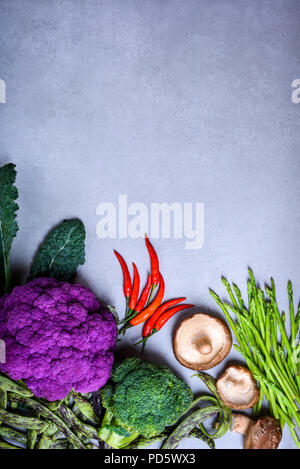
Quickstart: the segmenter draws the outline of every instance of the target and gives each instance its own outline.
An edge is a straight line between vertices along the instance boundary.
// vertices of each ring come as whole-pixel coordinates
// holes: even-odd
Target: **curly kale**
[[[167,367],[143,361],[137,358],[129,358],[114,367],[111,377],[114,384],[105,387],[102,392],[103,405],[108,408],[98,435],[113,448],[122,448],[138,437],[150,438],[163,432],[165,428],[176,423],[192,404],[193,398],[192,392],[186,383],[174,375],[172,371]]]

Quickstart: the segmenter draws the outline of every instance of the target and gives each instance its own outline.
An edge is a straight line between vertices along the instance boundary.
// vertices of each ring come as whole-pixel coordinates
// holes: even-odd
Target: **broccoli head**
[[[111,377],[113,384],[109,384],[101,391],[103,404],[107,411],[102,423],[99,436],[113,448],[122,448],[140,436],[147,438],[158,435],[164,431],[165,427],[175,424],[178,420],[188,409],[192,403],[193,397],[191,390],[185,382],[176,376],[168,367],[150,363],[136,358],[129,358],[114,366]]]

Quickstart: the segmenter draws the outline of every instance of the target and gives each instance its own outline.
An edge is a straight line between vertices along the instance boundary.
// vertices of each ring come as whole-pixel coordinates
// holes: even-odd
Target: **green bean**
[[[26,397],[32,397],[33,393],[29,390],[25,389],[9,378],[0,374],[0,389],[5,391],[14,393]]]
[[[210,449],[215,449],[215,444],[214,439],[207,436],[201,429],[196,427],[196,428],[193,429],[188,436],[189,437],[196,438],[201,440],[208,445]]]
[[[197,425],[201,423],[207,419],[213,417],[218,414],[221,410],[219,406],[209,406],[195,411],[183,420],[171,434],[163,444],[162,449],[176,449],[182,439],[187,437],[194,428]]]
[[[22,449],[22,448],[15,446],[6,442],[0,441],[0,450],[18,450]]]
[[[62,403],[63,402],[62,400],[58,401],[54,401],[50,402],[42,399],[39,399],[35,398],[35,399],[49,409],[50,411],[55,412],[56,412],[59,407]]]
[[[95,425],[98,425],[100,421],[99,417],[96,414],[91,404],[85,399],[77,393],[74,390],[72,393],[75,403],[79,410],[82,415]]]
[[[4,409],[4,411],[7,407],[7,392],[4,390],[0,389],[0,408]]]
[[[60,417],[45,406],[36,400],[35,399],[25,398],[21,396],[12,394],[10,393],[11,400],[15,400],[17,402],[25,404],[30,408],[45,418],[49,423],[49,420],[55,424],[64,434],[68,440],[73,446],[77,448],[84,449],[85,447],[75,434],[74,434]]]
[[[33,429],[29,430],[28,429],[27,436],[27,440],[26,445],[27,443],[27,449],[33,450],[35,447],[38,435],[38,434],[37,430]]]
[[[36,447],[37,450],[41,450],[50,449],[50,448],[53,443],[53,438],[47,435],[43,434],[38,443]]]
[[[60,450],[65,449],[69,449],[69,444],[67,440],[53,440],[49,448],[50,449]]]
[[[202,401],[208,401],[214,405],[220,406],[220,411],[219,416],[222,422],[218,429],[217,429],[215,433],[211,434],[207,432],[203,424],[199,423],[199,428],[206,437],[216,439],[222,437],[229,430],[231,423],[232,414],[232,410],[224,404],[218,393],[216,385],[216,379],[207,373],[201,372],[200,373],[192,376],[192,377],[196,376],[203,381],[211,392],[212,392],[213,396],[201,396],[197,398],[199,402]]]
[[[79,432],[87,438],[96,439],[98,440],[98,436],[97,432],[95,428],[80,421],[72,411],[72,410],[63,404],[59,407],[58,412],[65,423],[73,429],[75,433]]]
[[[37,430],[33,429],[27,431],[27,449],[31,450],[35,449],[35,446],[38,438],[38,434]],[[50,424],[49,424],[45,430],[44,433],[48,431]],[[36,415],[36,418],[40,418],[40,415]]]
[[[44,431],[48,424],[48,423],[36,418],[32,417],[28,417],[15,414],[5,411],[7,410],[0,409],[0,420],[6,424],[15,427],[17,427],[36,430],[40,432]]]
[[[0,427],[0,437],[5,440],[7,439],[11,441],[14,441],[23,445],[26,445],[27,439],[26,434],[16,430],[10,427],[6,427],[2,425]]]
[[[43,434],[38,443],[36,449],[49,449],[51,446],[55,438],[55,435],[59,433],[57,426],[52,422],[50,422],[47,428],[43,433]]]

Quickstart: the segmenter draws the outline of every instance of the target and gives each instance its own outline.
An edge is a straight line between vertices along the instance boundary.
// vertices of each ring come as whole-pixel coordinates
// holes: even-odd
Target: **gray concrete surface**
[[[300,78],[300,0],[294,0],[57,0],[0,0],[0,78],[6,82],[6,104],[0,103],[0,162],[14,161],[17,165],[20,197],[19,232],[13,251],[13,268],[17,279],[24,278],[36,247],[48,230],[61,219],[76,216],[83,220],[87,229],[87,257],[85,266],[80,269],[79,279],[93,288],[98,295],[122,311],[123,305],[120,269],[111,251],[116,247],[129,261],[134,260],[145,277],[149,264],[142,239],[98,239],[96,207],[103,201],[117,205],[119,194],[127,194],[129,203],[141,202],[149,206],[154,202],[205,203],[205,242],[200,250],[187,250],[182,239],[158,239],[154,241],[166,281],[166,297],[184,295],[197,306],[196,310],[219,313],[208,293],[208,286],[222,293],[221,274],[235,281],[245,290],[248,265],[253,268],[261,285],[273,275],[277,282],[279,303],[287,309],[286,280],[292,279],[297,300],[300,292],[299,241],[299,182],[300,104],[291,103],[292,81]],[[173,318],[165,329],[150,341],[146,357],[167,363],[189,382],[196,393],[205,390],[200,382],[175,361],[172,351],[172,332],[179,319]],[[218,448],[241,448],[242,438],[229,433],[216,443]],[[132,330],[119,347],[131,352],[141,330]],[[285,431],[281,448],[295,448],[289,432]],[[181,448],[206,448],[198,442],[186,439]],[[216,377],[224,367],[224,363],[211,371]],[[240,360],[233,352],[228,360]]]

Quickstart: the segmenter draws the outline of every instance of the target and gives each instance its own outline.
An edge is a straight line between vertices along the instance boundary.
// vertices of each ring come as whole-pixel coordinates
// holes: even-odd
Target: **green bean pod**
[[[33,393],[30,391],[19,385],[15,382],[9,378],[0,374],[0,389],[3,391],[10,392],[21,395],[21,396],[26,397],[32,397]]]
[[[80,421],[72,411],[72,410],[63,404],[59,407],[58,411],[59,415],[68,426],[73,429],[73,430],[76,434],[79,433],[83,435],[87,438],[96,439],[98,440],[98,435],[96,429],[91,426],[84,423]]]
[[[220,407],[216,406],[209,406],[204,408],[196,410],[182,421],[163,444],[162,449],[176,449],[181,441],[188,436],[195,427],[200,424],[207,419],[215,416],[221,411]]]
[[[0,441],[0,450],[19,450],[23,448],[21,448],[16,446],[3,441]]]
[[[27,431],[27,439],[26,446],[27,444],[27,449],[32,450],[35,448],[36,442],[38,437],[38,433],[37,430],[32,429]]]
[[[0,408],[4,409],[4,411],[7,407],[7,392],[4,390],[0,389]]]
[[[6,427],[2,425],[0,427],[0,437],[5,440],[7,440],[25,445],[26,445],[27,441],[27,437],[26,434],[9,427]]]
[[[207,373],[201,372],[200,373],[192,376],[196,376],[203,381],[214,396],[203,396],[198,399],[203,401],[207,400],[211,402],[211,403],[220,407],[220,417],[222,418],[222,422],[218,429],[213,434],[209,434],[204,428],[203,424],[199,424],[200,429],[207,438],[211,438],[215,439],[220,438],[226,434],[229,429],[231,424],[232,414],[232,410],[224,404],[218,393],[216,385],[216,379]]]
[[[49,420],[55,424],[64,434],[70,443],[75,447],[81,449],[85,449],[84,445],[59,416],[42,404],[34,399],[27,398],[17,395],[9,393],[10,400],[18,402],[26,405],[37,413],[44,417],[49,422]],[[0,418],[1,420],[1,413]]]
[[[81,414],[88,420],[95,425],[99,425],[100,421],[99,417],[96,414],[94,410],[92,405],[85,399],[77,393],[74,391],[72,391],[72,395],[76,405]]]
[[[39,432],[43,432],[48,425],[48,423],[39,419],[32,417],[23,416],[16,414],[14,414],[0,408],[0,420],[6,424],[17,427],[36,430]]]
[[[201,440],[208,445],[210,449],[215,449],[215,443],[213,438],[207,436],[201,429],[196,427],[196,428],[193,429],[189,435],[189,437],[196,438]]]

